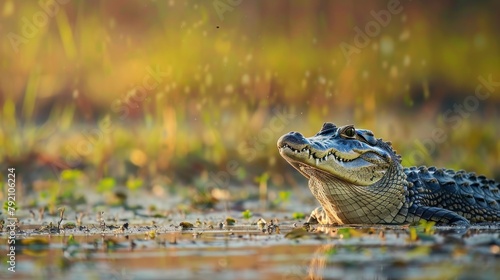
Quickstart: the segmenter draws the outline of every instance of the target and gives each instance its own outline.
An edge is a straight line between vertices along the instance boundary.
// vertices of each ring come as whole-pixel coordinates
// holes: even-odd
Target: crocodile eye
[[[347,127],[345,130],[344,130],[342,134],[349,138],[354,138],[356,134],[355,128],[352,126]]]

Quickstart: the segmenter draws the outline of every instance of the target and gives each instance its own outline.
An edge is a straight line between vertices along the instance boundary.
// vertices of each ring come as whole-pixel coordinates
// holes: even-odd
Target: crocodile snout
[[[278,139],[277,144],[278,148],[282,148],[285,144],[290,145],[300,145],[308,143],[306,139],[301,133],[297,132],[289,132],[289,133],[282,136]]]

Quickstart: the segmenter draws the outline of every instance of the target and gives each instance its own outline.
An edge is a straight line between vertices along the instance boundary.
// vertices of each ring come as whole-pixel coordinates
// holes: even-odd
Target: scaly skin
[[[483,176],[477,176],[473,173],[443,169],[420,167],[403,168],[400,157],[392,148],[390,143],[375,138],[370,130],[355,129],[352,125],[337,127],[331,123],[325,123],[319,133],[312,137],[306,138],[298,132],[291,132],[281,137],[278,141],[279,152],[288,162],[309,180],[309,188],[321,206],[313,211],[309,222],[317,222],[321,224],[407,224],[424,219],[442,225],[459,225],[466,226],[471,223],[492,222],[500,222],[500,184]]]

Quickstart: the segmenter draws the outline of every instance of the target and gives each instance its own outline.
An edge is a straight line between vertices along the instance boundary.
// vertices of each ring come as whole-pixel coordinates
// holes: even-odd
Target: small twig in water
[[[61,230],[60,226],[64,218],[64,216],[65,208],[63,207],[57,209],[60,211],[60,221],[59,219],[58,224],[57,228],[59,232],[60,228]]]

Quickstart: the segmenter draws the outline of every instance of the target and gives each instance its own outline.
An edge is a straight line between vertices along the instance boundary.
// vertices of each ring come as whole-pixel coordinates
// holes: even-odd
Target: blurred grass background
[[[105,192],[121,186],[140,188],[162,195],[166,189],[182,190],[185,186],[197,190],[209,187],[270,185],[282,190],[305,182],[279,156],[275,144],[279,136],[292,130],[312,135],[327,121],[371,129],[376,135],[392,142],[407,164],[422,164],[471,170],[500,180],[499,86],[495,86],[486,100],[479,100],[473,110],[455,111],[455,107],[474,97],[480,77],[500,82],[500,20],[497,15],[499,1],[440,1],[434,2],[400,1],[401,12],[392,15],[386,26],[378,25],[381,30],[347,59],[341,47],[343,43],[355,47],[356,26],[363,30],[375,19],[371,13],[387,9],[389,1],[351,2],[341,1],[269,1],[259,0],[225,1],[73,1],[41,5],[36,1],[3,0],[0,4],[0,70],[0,157],[2,170],[15,166],[21,186],[20,194],[61,192],[61,185],[78,180],[81,188]],[[442,143],[429,142],[436,128],[441,128],[447,138]]]

